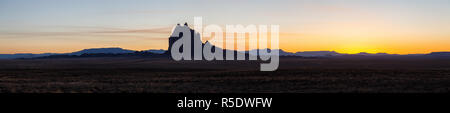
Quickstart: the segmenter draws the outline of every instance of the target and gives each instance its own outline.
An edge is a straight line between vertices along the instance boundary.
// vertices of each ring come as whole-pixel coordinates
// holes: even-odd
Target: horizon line
[[[338,52],[335,50],[315,50],[297,51],[293,51],[295,52],[290,51],[286,51],[280,48],[279,50],[281,50],[285,52],[291,53],[306,52],[315,52],[324,51],[331,52],[335,52],[339,54],[348,54],[350,55],[363,53],[374,54],[382,54],[399,55],[405,55],[422,54],[428,54],[436,52],[450,52],[450,50],[448,51],[433,51],[425,53],[411,53],[403,54],[397,53],[379,52],[367,52],[363,51],[356,53],[352,53]],[[70,52],[48,52],[32,53],[22,52],[24,53],[17,52],[19,53],[0,53],[0,55],[6,55],[23,54],[60,54],[71,53],[88,49],[99,49],[114,48],[118,48],[126,50],[137,51],[155,50],[162,50],[167,51],[167,49],[156,48],[144,49],[139,50],[123,48],[121,47],[96,47],[92,48],[87,48]],[[259,50],[257,49],[251,49],[254,50]],[[246,50],[244,51],[248,51],[250,50]],[[270,49],[269,47],[268,49]]]

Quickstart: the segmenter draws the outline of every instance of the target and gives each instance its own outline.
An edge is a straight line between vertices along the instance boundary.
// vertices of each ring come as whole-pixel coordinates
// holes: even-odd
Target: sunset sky
[[[167,39],[173,26],[183,22],[193,23],[194,16],[203,16],[203,25],[214,24],[220,25],[225,29],[225,24],[239,24],[246,25],[253,24],[280,25],[280,48],[288,52],[305,51],[336,51],[342,53],[360,53],[358,52],[404,54],[427,53],[437,51],[450,51],[450,0],[269,0],[188,0],[161,0],[157,1],[145,0],[0,0],[0,54],[23,53],[61,53],[77,51],[85,48],[118,47],[134,50],[161,49],[167,49],[168,43]]]

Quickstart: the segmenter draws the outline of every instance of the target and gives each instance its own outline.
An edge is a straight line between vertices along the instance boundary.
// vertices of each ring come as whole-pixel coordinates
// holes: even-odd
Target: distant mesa
[[[20,53],[18,54],[0,54],[0,59],[10,59],[25,58],[30,58],[41,57],[45,56],[56,55],[56,53],[46,53],[40,54],[24,53]]]
[[[114,47],[112,48],[99,48],[85,49],[83,50],[70,53],[53,53],[33,54],[29,53],[13,54],[0,54],[0,59],[6,59],[29,58],[34,58],[63,55],[70,56],[78,56],[90,54],[92,55],[99,54],[117,54],[114,56],[120,56],[120,54],[131,54],[135,56],[140,54],[147,53],[156,54],[154,55],[163,54],[167,54],[167,50],[160,49],[158,50],[153,49],[140,51],[130,50]],[[307,57],[335,57],[358,56],[398,56],[421,57],[444,58],[450,58],[450,52],[433,52],[429,54],[416,54],[400,55],[396,54],[378,53],[374,54],[368,53],[348,54],[344,54],[333,51],[314,51],[296,52],[294,53],[290,52],[286,52],[280,49],[272,50],[268,49],[268,51],[279,51],[281,57],[282,56],[286,56]],[[238,51],[241,53],[252,53],[250,51],[257,51],[259,50],[257,50],[252,50],[248,51]],[[115,55],[110,55],[113,56]]]
[[[110,56],[123,56],[128,53],[128,56],[132,56],[130,54],[134,55],[134,56],[138,55],[142,55],[155,54],[155,55],[162,54],[166,52],[166,50],[160,49],[153,49],[140,51],[130,50],[116,47],[112,47],[110,48],[98,48],[84,49],[79,51],[68,53],[52,53],[34,54],[30,53],[10,54],[0,54],[0,59],[9,59],[28,58],[44,58],[42,57],[51,58],[71,57],[82,56],[89,56],[87,55],[94,56],[101,56],[107,54]]]
[[[442,57],[450,57],[450,52],[433,52],[429,54],[427,55],[429,56]]]
[[[366,52],[361,52],[356,55],[372,55]]]
[[[77,55],[88,54],[105,53],[117,54],[128,53],[133,53],[136,51],[124,49],[115,47],[112,48],[96,48],[86,49],[79,51],[71,53],[68,54],[73,55]]]
[[[150,49],[152,50],[145,50],[145,52],[147,52],[159,54],[163,54],[167,51],[166,50],[160,49],[159,50],[155,49]]]

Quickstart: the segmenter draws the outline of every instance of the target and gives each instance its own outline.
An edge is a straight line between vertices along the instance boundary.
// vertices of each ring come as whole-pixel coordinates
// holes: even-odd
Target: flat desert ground
[[[261,62],[254,61],[174,61],[168,58],[120,57],[98,57],[96,58],[66,58],[44,59],[26,59],[0,60],[0,93],[7,93],[446,93],[450,92],[450,59],[420,58],[403,58],[399,57],[387,58],[370,57],[360,58],[315,58],[281,57],[278,70],[271,72],[259,72]]]

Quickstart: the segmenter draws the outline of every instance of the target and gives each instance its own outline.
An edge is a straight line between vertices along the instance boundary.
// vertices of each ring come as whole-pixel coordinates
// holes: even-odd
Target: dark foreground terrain
[[[70,58],[48,59],[32,59],[0,60],[0,92],[5,93],[115,93],[130,92],[173,93],[337,93],[341,92],[350,93],[358,92],[365,93],[441,93],[450,92],[450,59],[416,58],[316,58],[311,58],[281,57],[279,70],[272,72],[259,72],[259,62],[237,61],[230,62],[220,61],[211,62],[203,61],[172,61],[167,58],[146,58],[134,57],[120,58],[115,58]]]

